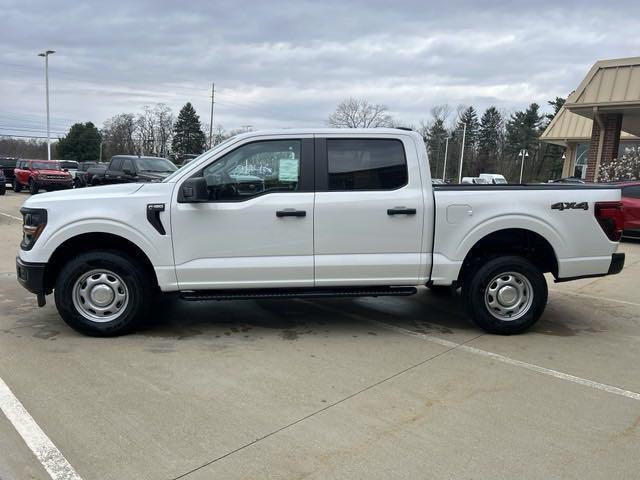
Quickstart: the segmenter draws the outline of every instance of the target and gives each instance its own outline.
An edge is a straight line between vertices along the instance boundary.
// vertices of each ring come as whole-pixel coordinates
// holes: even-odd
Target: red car
[[[15,177],[13,181],[13,188],[15,192],[20,192],[24,187],[28,188],[31,194],[36,194],[41,188],[48,191],[52,190],[73,188],[73,179],[70,173],[62,169],[57,161],[33,160],[23,160],[18,160],[14,171]]]
[[[625,182],[620,184],[622,191],[622,199],[624,210],[624,219],[623,236],[630,237],[640,238],[640,181],[634,181],[632,182]]]

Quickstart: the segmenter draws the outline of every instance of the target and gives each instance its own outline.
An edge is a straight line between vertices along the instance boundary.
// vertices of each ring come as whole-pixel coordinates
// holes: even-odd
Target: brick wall
[[[617,157],[619,148],[622,120],[622,114],[601,114],[601,117],[604,129],[604,141],[602,150],[601,163],[605,163]],[[600,137],[600,126],[594,118],[591,138],[589,148],[586,177],[586,181],[595,181],[595,176]]]

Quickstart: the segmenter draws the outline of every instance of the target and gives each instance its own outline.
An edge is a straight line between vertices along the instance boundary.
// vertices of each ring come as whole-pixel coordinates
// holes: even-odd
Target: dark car
[[[14,171],[18,159],[14,157],[0,157],[0,169],[4,172],[5,182],[6,183],[12,184],[14,177]]]
[[[59,162],[55,161],[37,160],[29,160],[19,159],[14,170],[13,188],[15,192],[20,192],[23,188],[27,187],[31,194],[36,194],[41,188],[48,191],[52,190],[73,188],[73,180],[70,173],[61,169]]]
[[[623,235],[627,237],[640,238],[640,181],[630,181],[628,182],[620,183],[622,193],[623,211],[624,218]]]
[[[87,185],[91,185],[88,171],[93,168],[102,166],[105,171],[107,164],[93,161],[85,161],[83,162],[79,162],[77,171],[75,175],[74,182],[74,186],[77,188],[86,187]]]
[[[103,185],[104,181],[105,174],[108,167],[108,163],[99,163],[88,167],[85,173],[85,186],[94,186]]]
[[[165,158],[157,157],[119,155],[112,158],[105,173],[103,183],[106,184],[123,183],[142,182],[159,182],[178,169],[172,162]]]
[[[6,191],[6,178],[4,173],[2,169],[0,169],[0,196],[3,195],[5,195]]]

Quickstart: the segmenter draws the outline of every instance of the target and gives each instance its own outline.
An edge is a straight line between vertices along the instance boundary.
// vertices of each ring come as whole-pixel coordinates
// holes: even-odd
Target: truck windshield
[[[59,162],[61,168],[72,169],[78,169],[78,162],[74,161],[64,161],[64,160]]]
[[[227,145],[233,141],[237,140],[235,135],[228,138],[220,143],[216,145],[211,149],[205,152],[196,158],[192,160],[187,164],[182,165],[179,170],[181,170],[196,161],[204,155],[210,156],[221,150],[227,147]],[[163,180],[164,183],[171,181],[175,177],[176,171]]]
[[[60,170],[60,165],[56,162],[32,162],[31,164],[31,168],[33,169],[42,170]]]
[[[140,171],[161,172],[173,172],[177,170],[177,167],[173,163],[168,160],[164,158],[143,158],[145,157],[137,159],[138,167]]]

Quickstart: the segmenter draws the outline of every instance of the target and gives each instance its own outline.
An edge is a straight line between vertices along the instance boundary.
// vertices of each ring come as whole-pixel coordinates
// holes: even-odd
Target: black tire
[[[28,184],[30,194],[32,195],[36,195],[37,194],[39,190],[39,186],[32,180],[29,180],[29,186]]]
[[[96,250],[80,254],[73,258],[62,268],[57,277],[54,292],[54,296],[57,309],[64,321],[72,328],[84,334],[103,337],[120,335],[131,332],[147,318],[154,291],[149,276],[142,265],[135,260],[120,252],[105,250]],[[126,286],[128,301],[118,316],[112,320],[101,322],[86,317],[76,306],[74,302],[74,286],[79,279],[91,271],[101,269],[112,272],[119,276]]]
[[[0,196],[1,196],[5,195],[6,191],[6,186],[7,185],[4,184],[0,185]]]
[[[547,284],[543,274],[535,265],[525,258],[517,256],[502,256],[492,258],[478,265],[475,269],[465,276],[462,289],[462,293],[466,311],[475,324],[487,332],[504,335],[519,334],[531,327],[541,316],[546,306],[548,294]],[[521,317],[512,320],[504,319],[512,308],[500,306],[492,311],[487,303],[491,304],[495,300],[491,294],[489,282],[495,287],[502,281],[511,279],[522,287],[524,293],[513,307],[516,312],[510,314]],[[530,283],[530,288],[521,280],[522,276]],[[522,305],[521,313],[516,311]],[[516,273],[510,277],[508,273]],[[506,274],[498,279],[501,274]]]
[[[18,193],[21,192],[22,188],[22,185],[17,181],[19,180],[15,179],[13,181],[13,188],[14,192]]]

